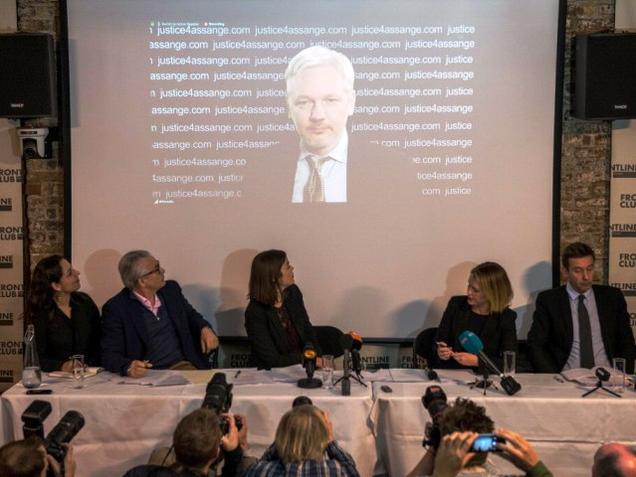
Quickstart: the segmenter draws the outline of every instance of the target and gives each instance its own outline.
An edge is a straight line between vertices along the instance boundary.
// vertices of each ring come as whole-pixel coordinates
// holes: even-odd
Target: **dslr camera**
[[[432,447],[437,450],[441,440],[441,432],[439,426],[439,421],[442,414],[448,407],[448,402],[446,394],[441,387],[437,385],[427,387],[424,395],[421,399],[423,405],[430,415],[431,421],[426,424],[425,433],[425,437],[422,442],[423,447]]]
[[[43,440],[46,452],[52,456],[62,465],[67,451],[66,447],[83,427],[85,423],[84,417],[79,412],[72,410],[68,411],[54,427],[45,438],[43,432],[43,422],[47,418],[51,411],[51,404],[46,401],[34,400],[23,413],[21,417],[23,424],[23,432],[24,438],[36,436]]]
[[[227,383],[226,377],[225,373],[215,373],[206,387],[206,393],[202,404],[202,408],[206,408],[215,412],[219,417],[219,425],[221,430],[224,435],[229,433],[229,420],[220,414],[229,412],[232,404],[233,394],[232,395],[233,384]],[[241,417],[235,416],[236,427],[240,430],[242,427]]]

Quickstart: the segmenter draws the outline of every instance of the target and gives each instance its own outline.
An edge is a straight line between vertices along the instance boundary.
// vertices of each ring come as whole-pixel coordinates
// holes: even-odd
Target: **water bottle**
[[[34,326],[31,323],[27,328],[24,338],[24,357],[22,377],[22,383],[25,388],[30,389],[39,387],[41,383],[41,373],[36,346]]]

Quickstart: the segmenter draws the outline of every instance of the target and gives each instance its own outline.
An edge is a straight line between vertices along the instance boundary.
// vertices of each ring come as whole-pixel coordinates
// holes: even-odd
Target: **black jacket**
[[[559,373],[565,365],[570,354],[573,340],[573,325],[569,297],[565,285],[557,288],[541,292],[537,298],[532,324],[528,334],[528,353],[535,372],[546,373]],[[610,362],[614,357],[622,357],[626,359],[627,372],[632,373],[636,354],[636,347],[625,300],[621,291],[615,287],[594,285],[593,290],[599,318],[603,343]]]
[[[73,292],[70,299],[71,315],[70,320],[55,304],[50,310],[42,312],[32,318],[34,326],[36,343],[41,369],[48,372],[60,370],[63,364],[71,356],[75,354],[83,354],[87,365],[97,367],[100,363],[100,315],[97,307],[89,295],[79,292]]]
[[[274,307],[256,301],[252,299],[245,310],[245,326],[251,347],[253,363],[260,369],[270,369],[274,367],[285,367],[303,362],[301,353],[291,353],[289,349],[286,335]],[[291,321],[298,333],[302,344],[312,343],[320,355],[320,348],[314,331],[305,308],[301,291],[295,284],[285,289],[284,305]]]
[[[484,344],[483,352],[502,370],[503,361],[503,351],[517,351],[517,342],[515,322],[517,314],[507,307],[502,313],[489,315],[486,319],[483,329],[476,333]],[[469,329],[470,309],[466,296],[456,296],[451,298],[444,313],[436,335],[436,341],[446,342],[455,352],[463,350],[458,338],[461,333]],[[463,368],[452,358],[447,361],[438,360],[441,368]]]

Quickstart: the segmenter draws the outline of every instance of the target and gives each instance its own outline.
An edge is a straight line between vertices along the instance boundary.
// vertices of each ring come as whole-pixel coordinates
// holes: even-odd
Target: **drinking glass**
[[[516,353],[513,351],[504,351],[503,356],[503,363],[504,365],[503,374],[509,376],[514,376],[516,372]]]
[[[74,387],[79,389],[84,387],[85,370],[84,359],[84,355],[78,354],[70,357],[72,364],[72,370],[73,378],[75,383]]]
[[[625,373],[626,369],[626,362],[625,358],[614,358],[612,361],[613,368],[615,372],[615,376],[612,377],[612,381],[614,384],[614,391],[622,394],[625,390],[626,384],[626,377]]]
[[[331,389],[333,386],[334,362],[334,355],[323,355],[323,362],[322,375],[323,387],[326,389]]]

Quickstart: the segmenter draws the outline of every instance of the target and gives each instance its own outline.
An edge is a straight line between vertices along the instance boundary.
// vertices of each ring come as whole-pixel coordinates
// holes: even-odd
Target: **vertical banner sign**
[[[21,348],[23,324],[22,318],[24,289],[23,278],[23,240],[24,234],[22,212],[22,173],[20,157],[12,149],[11,145],[16,144],[15,129],[8,121],[0,118],[0,151],[10,152],[0,154],[0,392],[6,389],[19,380],[22,364],[22,348]]]
[[[610,285],[620,288],[625,296],[631,320],[632,330],[636,329],[636,121],[632,120],[628,122],[615,122],[612,138],[612,167],[610,217],[610,246],[609,279]]]

